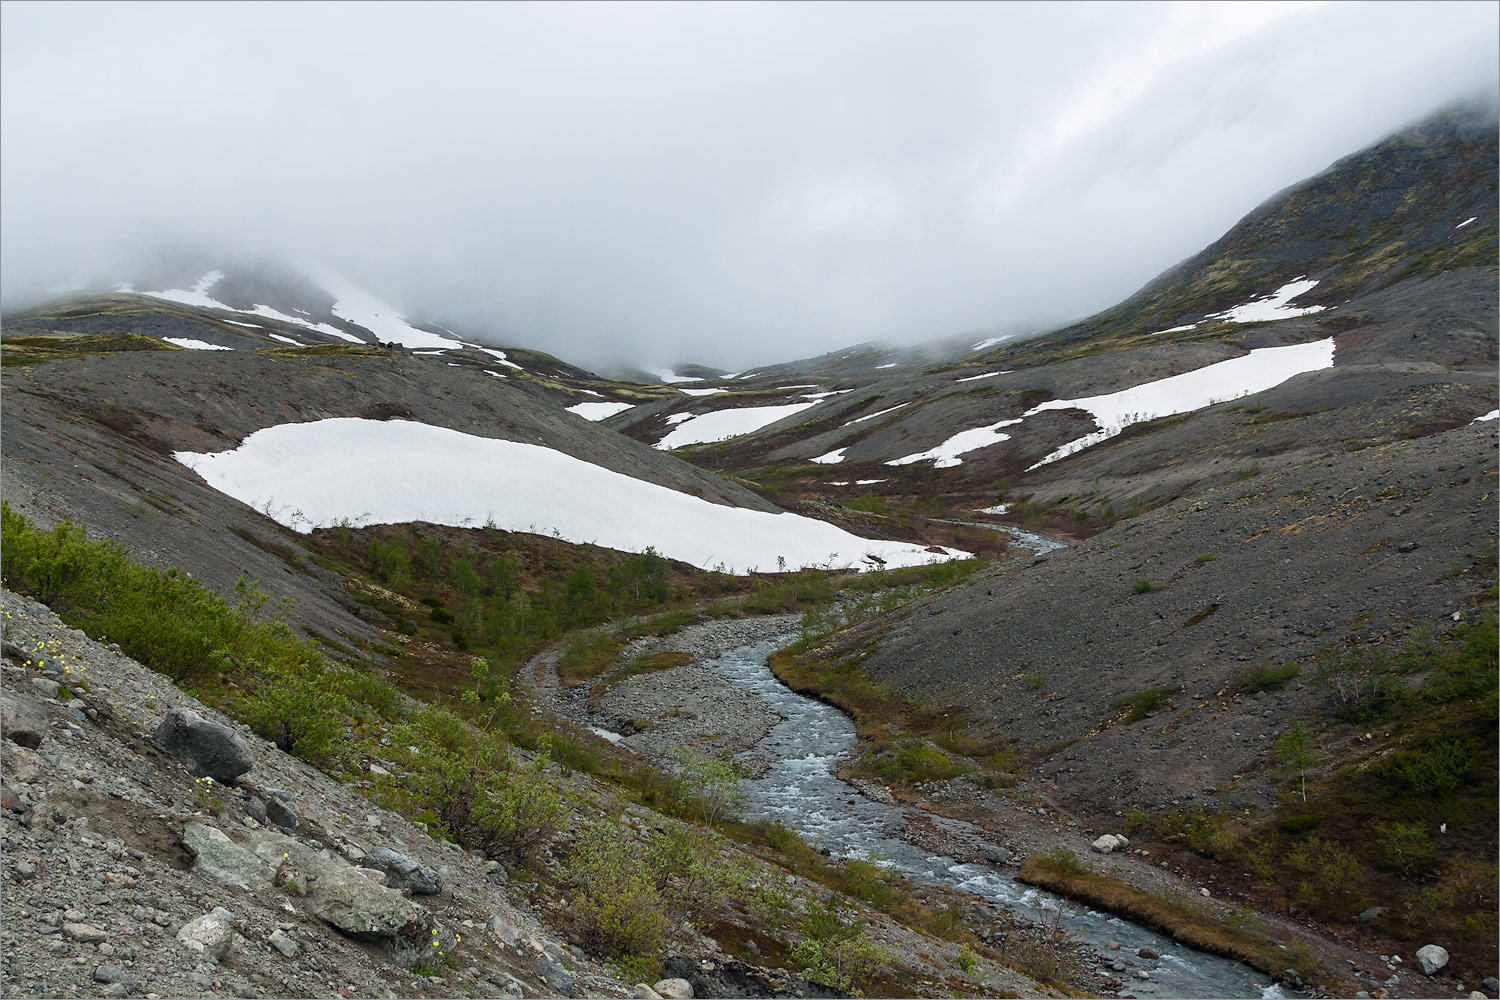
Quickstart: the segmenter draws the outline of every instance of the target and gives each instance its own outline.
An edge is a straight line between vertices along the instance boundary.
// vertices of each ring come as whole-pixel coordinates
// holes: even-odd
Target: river
[[[905,822],[900,808],[871,800],[837,777],[838,764],[857,739],[853,722],[836,708],[791,691],[776,678],[767,665],[769,654],[792,639],[791,635],[729,650],[707,663],[726,679],[766,701],[783,719],[750,753],[770,766],[762,776],[742,781],[747,819],[778,819],[813,844],[838,855],[876,859],[919,881],[954,887],[1006,906],[1035,921],[1058,915],[1061,930],[1094,948],[1102,959],[1128,961],[1128,971],[1112,973],[1127,980],[1123,991],[1141,997],[1281,997],[1286,995],[1263,975],[1238,962],[1199,952],[1118,917],[1100,913],[1019,883],[1001,869],[933,854],[901,838]],[[1137,950],[1149,946],[1161,955],[1157,960],[1140,959]],[[1120,943],[1119,951],[1106,950],[1110,940]],[[1151,979],[1133,978],[1143,968]]]

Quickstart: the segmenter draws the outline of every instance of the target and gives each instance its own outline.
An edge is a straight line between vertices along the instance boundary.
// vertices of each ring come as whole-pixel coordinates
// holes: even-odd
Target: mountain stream
[[[997,868],[935,855],[901,838],[905,822],[900,808],[871,800],[837,777],[838,762],[855,743],[855,724],[836,708],[791,691],[774,676],[767,665],[769,654],[792,639],[786,636],[731,649],[707,663],[724,678],[764,700],[784,718],[750,753],[770,765],[762,776],[742,780],[747,819],[778,819],[813,844],[836,855],[874,859],[920,882],[958,888],[1007,907],[1029,919],[1050,921],[1055,915],[1061,931],[1093,948],[1103,961],[1127,960],[1129,971],[1113,973],[1126,981],[1122,992],[1141,997],[1283,997],[1280,987],[1244,964],[1190,949],[1145,928],[1021,884]],[[1159,960],[1139,959],[1135,953],[1144,946],[1156,950]],[[1119,942],[1119,951],[1106,950],[1109,941]],[[1146,981],[1135,977],[1141,968],[1151,977]]]

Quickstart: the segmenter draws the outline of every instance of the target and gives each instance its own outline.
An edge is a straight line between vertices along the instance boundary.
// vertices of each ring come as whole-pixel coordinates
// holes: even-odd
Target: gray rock
[[[361,866],[385,872],[388,887],[395,889],[408,889],[418,895],[429,895],[441,892],[443,880],[437,871],[387,847],[378,847],[365,854],[361,862]]]
[[[546,958],[537,958],[535,965],[536,971],[543,977],[550,986],[566,997],[572,997],[574,992],[574,983],[570,974],[558,963]]]
[[[1148,946],[1143,946],[1137,950],[1138,956],[1144,959],[1157,959],[1160,957],[1158,952],[1154,949]]]
[[[138,982],[138,978],[113,965],[103,964],[95,969],[93,976],[95,982],[106,984],[125,984],[127,991],[133,990]]]
[[[20,746],[32,749],[39,748],[48,733],[48,718],[45,704],[37,699],[13,690],[8,690],[0,694],[0,730],[8,740]],[[52,692],[56,694],[56,685],[52,684]]]
[[[265,803],[265,810],[270,821],[280,827],[289,831],[295,831],[300,823],[300,816],[292,802],[292,796],[280,789],[268,789],[272,793]]]
[[[107,932],[90,924],[70,922],[62,924],[62,933],[70,939],[83,943],[96,943],[105,941],[108,937]]]
[[[185,947],[213,963],[219,963],[231,948],[234,936],[234,914],[222,907],[215,907],[211,912],[201,915],[185,924],[176,934],[176,939]]]
[[[487,925],[488,932],[503,944],[512,949],[518,949],[520,938],[520,929],[514,922],[499,914],[491,915]]]
[[[1417,951],[1416,957],[1419,968],[1424,975],[1431,976],[1448,964],[1450,956],[1446,949],[1434,944],[1424,946]]]
[[[278,867],[252,852],[234,843],[219,829],[194,822],[184,829],[183,842],[195,856],[194,871],[199,871],[225,883],[251,890],[269,888],[274,882]]]
[[[1012,853],[1006,849],[993,845],[985,845],[984,852],[987,861],[992,864],[1008,864],[1012,859]]]
[[[1495,977],[1486,977],[1481,984],[1485,991],[1492,993],[1500,993],[1500,980]]]
[[[1294,990],[1303,988],[1303,981],[1298,971],[1294,969],[1284,969],[1281,974],[1281,981]]]
[[[1118,849],[1123,848],[1129,844],[1124,838],[1111,834],[1104,834],[1091,843],[1091,849],[1097,853],[1108,854]]]
[[[398,964],[407,964],[423,956],[432,922],[427,911],[398,892],[360,874],[343,859],[329,852],[317,851],[290,837],[268,830],[247,831],[256,854],[269,863],[285,863],[308,883],[308,893],[303,902],[309,912],[347,935],[380,944]]]
[[[658,995],[669,1000],[693,1000],[694,994],[693,989],[688,980],[680,978],[667,978],[655,983],[652,988]]]
[[[1370,906],[1359,914],[1357,919],[1359,923],[1366,924],[1371,923],[1388,911],[1387,908],[1378,906]]]
[[[229,784],[253,768],[253,757],[249,744],[231,729],[203,718],[191,710],[176,708],[168,713],[153,734],[157,742],[196,777],[209,777],[219,782]]]
[[[268,937],[268,943],[286,958],[294,958],[300,950],[298,943],[281,929],[277,929]]]
[[[104,990],[102,995],[107,998],[121,998],[129,996],[135,991],[133,986],[122,983],[115,983],[110,985]]]

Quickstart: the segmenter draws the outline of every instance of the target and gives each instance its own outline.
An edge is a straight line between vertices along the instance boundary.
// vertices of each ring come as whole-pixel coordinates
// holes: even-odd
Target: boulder
[[[1450,955],[1443,947],[1433,944],[1423,946],[1417,951],[1416,957],[1419,968],[1424,975],[1431,976],[1448,964]]]
[[[67,922],[62,925],[62,932],[66,937],[81,943],[98,943],[106,941],[109,933],[93,925],[76,922]]]
[[[167,714],[153,734],[157,742],[196,777],[209,777],[218,782],[230,784],[253,768],[253,758],[249,744],[231,729],[203,718],[191,710],[176,708]]]
[[[1362,911],[1357,918],[1358,922],[1362,924],[1368,924],[1373,922],[1388,911],[1387,908],[1378,906],[1371,906]]]
[[[284,864],[307,880],[308,891],[303,903],[311,914],[349,936],[381,945],[399,965],[423,958],[432,922],[429,912],[401,894],[367,877],[332,852],[316,850],[294,839],[269,830],[248,831],[256,855],[271,864]]]
[[[276,788],[268,788],[265,803],[266,812],[270,821],[280,827],[289,831],[295,831],[300,823],[300,816],[294,805],[292,794],[284,789]]]
[[[274,883],[278,867],[252,852],[236,844],[219,829],[194,822],[184,829],[183,842],[196,858],[193,870],[206,874],[222,882],[251,890],[268,888]]]
[[[283,930],[277,929],[268,937],[268,943],[286,958],[292,958],[296,956],[300,949],[297,942]]]
[[[1124,846],[1121,842],[1122,839],[1112,834],[1104,834],[1091,843],[1091,849],[1097,853],[1108,854]]]
[[[693,1000],[694,994],[692,986],[686,979],[678,978],[667,978],[655,983],[652,988],[658,995],[669,1000]]]
[[[48,766],[45,758],[39,754],[19,746],[7,750],[0,758],[0,763],[8,780],[24,784],[32,784],[40,780],[46,772]]]
[[[572,997],[574,993],[574,982],[570,974],[559,963],[547,958],[538,958],[535,963],[536,970],[550,986],[565,997]]]
[[[386,847],[378,847],[365,854],[360,863],[362,867],[374,869],[384,873],[388,887],[399,890],[408,889],[415,895],[429,895],[441,892],[442,880],[438,872],[405,855]]]
[[[211,912],[201,915],[185,924],[177,933],[176,939],[188,949],[215,963],[220,962],[228,952],[232,944],[234,935],[234,914],[222,907],[215,907]]]
[[[487,924],[487,929],[490,934],[503,944],[512,949],[518,949],[521,938],[520,929],[515,922],[500,914],[493,914]]]
[[[13,690],[7,690],[0,694],[0,729],[6,739],[20,746],[35,750],[39,747],[48,733],[48,718],[45,704],[40,700]]]
[[[661,996],[649,986],[643,983],[638,983],[633,985],[631,997],[641,1000],[662,1000]]]
[[[1157,951],[1149,946],[1143,946],[1139,948],[1137,953],[1139,958],[1154,960],[1160,957]]]

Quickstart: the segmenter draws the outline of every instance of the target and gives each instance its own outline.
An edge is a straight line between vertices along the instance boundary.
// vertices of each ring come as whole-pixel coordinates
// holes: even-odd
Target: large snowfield
[[[633,552],[652,547],[665,556],[706,569],[721,568],[736,573],[817,567],[868,569],[878,565],[896,567],[969,556],[955,548],[934,552],[916,544],[860,538],[825,522],[788,513],[771,513],[721,505],[614,472],[543,446],[485,438],[413,421],[336,418],[268,427],[249,436],[235,449],[218,453],[177,452],[174,456],[215,488],[301,533],[343,522],[358,525],[420,521],[473,528],[491,523],[504,530],[556,535],[567,540]]]

